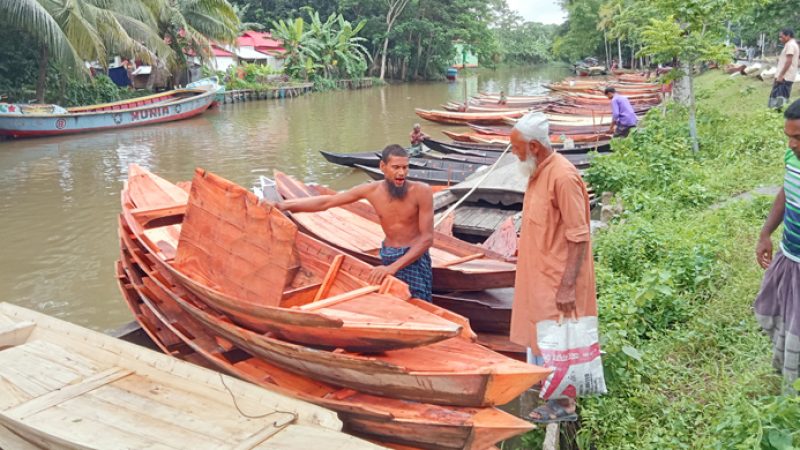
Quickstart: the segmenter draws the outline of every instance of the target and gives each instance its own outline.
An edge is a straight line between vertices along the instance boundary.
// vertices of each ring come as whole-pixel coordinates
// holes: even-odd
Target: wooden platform
[[[340,432],[342,424],[332,411],[274,393],[242,381],[7,303],[0,303],[0,449],[68,448],[73,449],[268,449],[374,449],[380,447]]]

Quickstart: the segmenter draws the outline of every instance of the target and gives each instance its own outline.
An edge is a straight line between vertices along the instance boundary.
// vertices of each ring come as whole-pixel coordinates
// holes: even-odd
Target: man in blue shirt
[[[627,137],[631,129],[637,125],[638,120],[632,107],[627,97],[616,93],[615,87],[608,87],[604,89],[605,96],[611,100],[612,112],[612,124],[609,132],[613,133],[613,137]]]

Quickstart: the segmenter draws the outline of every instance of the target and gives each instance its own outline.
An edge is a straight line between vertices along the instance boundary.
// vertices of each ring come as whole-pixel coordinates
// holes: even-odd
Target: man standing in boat
[[[590,239],[590,210],[588,193],[578,170],[562,155],[553,151],[549,138],[549,127],[545,114],[537,112],[528,114],[518,121],[511,133],[512,151],[520,161],[520,168],[529,181],[524,198],[510,337],[511,341],[528,348],[528,363],[545,365],[537,344],[537,323],[572,316],[597,316],[595,278]],[[573,421],[577,419],[575,398],[552,399],[531,412],[530,419],[539,423]]]
[[[409,154],[403,147],[394,144],[386,147],[381,154],[380,168],[385,177],[384,181],[367,183],[337,194],[290,200],[277,203],[276,207],[282,211],[299,212],[317,212],[352,203],[364,199],[372,205],[379,216],[382,228],[386,236],[380,251],[382,265],[375,268],[368,278],[371,284],[380,284],[387,275],[393,275],[408,284],[413,297],[431,301],[432,289],[432,265],[429,250],[433,242],[433,199],[431,187],[424,183],[408,181],[406,177],[409,169]]]
[[[638,119],[630,102],[627,97],[616,93],[615,87],[606,87],[604,92],[607,98],[611,100],[612,114],[612,124],[609,131],[615,137],[627,137],[631,129],[635,128],[638,122]]]

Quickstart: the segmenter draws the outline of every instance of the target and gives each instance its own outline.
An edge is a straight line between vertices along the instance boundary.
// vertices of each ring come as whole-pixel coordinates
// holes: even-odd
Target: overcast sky
[[[547,24],[558,24],[563,23],[566,17],[560,6],[556,0],[507,0],[507,3],[511,9],[518,11],[527,21],[541,22]]]

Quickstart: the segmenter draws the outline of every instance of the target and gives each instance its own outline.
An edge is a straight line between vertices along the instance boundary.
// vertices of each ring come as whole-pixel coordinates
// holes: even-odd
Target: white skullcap
[[[537,141],[549,147],[550,147],[549,130],[549,124],[546,115],[541,112],[531,112],[519,119],[513,128],[519,131],[526,142]]]

